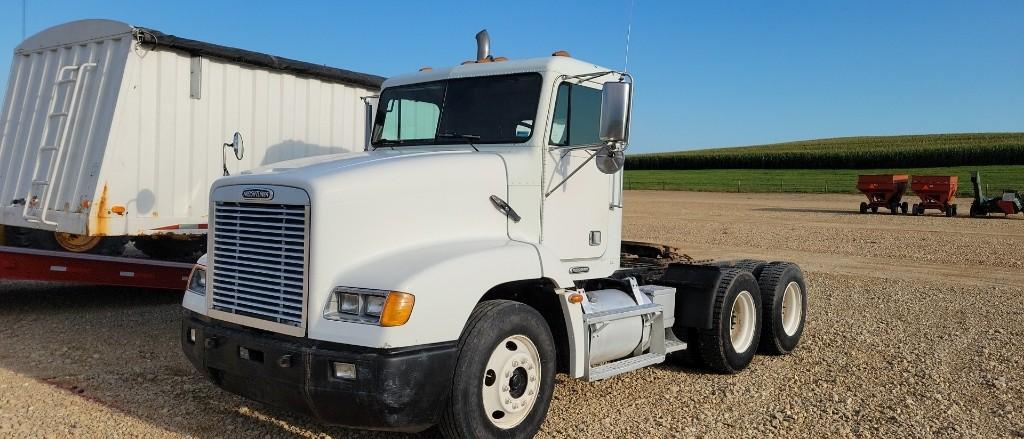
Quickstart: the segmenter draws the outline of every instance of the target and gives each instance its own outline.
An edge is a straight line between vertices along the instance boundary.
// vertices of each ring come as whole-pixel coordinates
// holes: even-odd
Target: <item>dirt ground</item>
[[[735,376],[721,376],[669,365],[648,368],[602,382],[586,383],[559,377],[550,413],[539,437],[1024,437],[1024,305],[1020,299],[1024,292],[1024,217],[978,219],[857,214],[858,197],[842,195],[763,195],[633,191],[626,194],[625,238],[666,242],[697,258],[753,258],[794,260],[803,266],[809,282],[808,324],[800,347],[791,356],[756,358],[750,368]],[[402,437],[330,427],[222,392],[197,374],[181,354],[177,333],[181,293],[8,282],[0,284],[0,437]]]

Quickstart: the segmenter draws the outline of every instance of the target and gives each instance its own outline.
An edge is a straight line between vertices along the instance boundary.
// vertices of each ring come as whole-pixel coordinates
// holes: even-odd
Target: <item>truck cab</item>
[[[286,162],[217,180],[211,189],[209,252],[197,265],[185,296],[181,338],[186,357],[216,384],[236,394],[310,415],[327,423],[372,429],[418,432],[436,425],[446,437],[530,437],[540,428],[550,402],[556,371],[587,380],[604,379],[687,352],[717,371],[734,373],[746,366],[761,343],[764,289],[784,280],[791,323],[776,351],[792,351],[802,330],[806,297],[802,275],[794,264],[747,261],[738,265],[698,265],[662,253],[630,255],[630,262],[653,261],[624,268],[622,249],[622,156],[628,137],[632,77],[573,58],[564,52],[520,61],[490,56],[485,32],[480,35],[477,59],[450,68],[427,69],[386,80],[379,94],[368,151]],[[783,280],[761,286],[758,276],[767,270]]]

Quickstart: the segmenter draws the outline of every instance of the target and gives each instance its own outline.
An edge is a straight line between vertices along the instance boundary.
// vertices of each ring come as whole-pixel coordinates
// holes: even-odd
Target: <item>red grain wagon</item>
[[[940,210],[948,217],[954,217],[957,213],[957,205],[952,203],[955,199],[955,195],[958,187],[958,176],[913,176],[911,184],[911,187],[915,194],[920,198],[921,202],[913,205],[911,211],[913,215],[921,215],[928,209]]]
[[[860,213],[865,213],[870,209],[873,213],[877,213],[879,206],[889,209],[891,214],[896,214],[900,211],[906,215],[908,208],[908,203],[900,201],[908,188],[908,175],[898,175],[886,174],[884,175],[858,175],[857,189],[866,195],[869,201],[860,203]]]

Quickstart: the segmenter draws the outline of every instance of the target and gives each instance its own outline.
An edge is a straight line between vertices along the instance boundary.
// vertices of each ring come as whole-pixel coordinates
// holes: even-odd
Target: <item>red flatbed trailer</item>
[[[103,256],[0,246],[0,279],[63,282],[82,284],[135,287],[144,288],[185,290],[193,264],[137,258]]]

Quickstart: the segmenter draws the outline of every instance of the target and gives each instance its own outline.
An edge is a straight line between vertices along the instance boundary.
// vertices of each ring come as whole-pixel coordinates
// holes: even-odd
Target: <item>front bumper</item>
[[[456,358],[456,342],[397,349],[375,349],[330,343],[260,331],[210,319],[186,309],[182,320],[181,335],[183,351],[193,365],[208,376],[217,385],[233,393],[274,406],[308,415],[328,424],[368,429],[415,432],[423,430],[436,423],[449,391]],[[356,364],[356,378],[351,380],[334,378],[332,366],[333,361]],[[195,342],[190,340],[190,330],[195,330]],[[245,348],[247,359],[243,357],[241,348]]]

